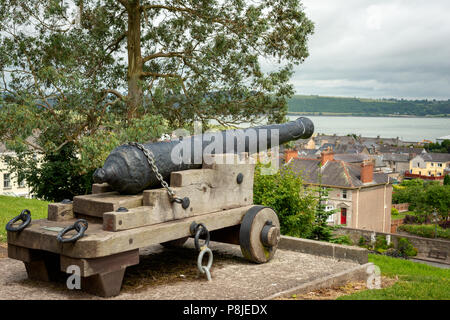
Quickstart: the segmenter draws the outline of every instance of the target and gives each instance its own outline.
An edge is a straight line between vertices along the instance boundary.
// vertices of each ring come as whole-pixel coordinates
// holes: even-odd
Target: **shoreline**
[[[288,111],[287,116],[305,116],[326,117],[363,117],[384,118],[426,118],[433,119],[431,118],[442,119],[450,119],[450,116],[439,116],[427,115],[423,116],[415,115],[366,115],[360,114],[362,115],[346,114],[321,114],[302,112],[289,112]]]

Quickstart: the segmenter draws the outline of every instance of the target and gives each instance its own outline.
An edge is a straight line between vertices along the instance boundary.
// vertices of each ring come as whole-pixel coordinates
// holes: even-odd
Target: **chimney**
[[[374,163],[373,162],[369,160],[366,160],[361,163],[360,179],[363,184],[372,182],[373,180]]]
[[[331,161],[334,160],[334,154],[330,147],[327,148],[329,149],[322,151],[321,156],[321,165],[323,166],[327,161]]]
[[[294,159],[298,158],[298,151],[294,150],[285,150],[284,155],[285,153],[285,162],[288,163],[291,159],[295,158]]]

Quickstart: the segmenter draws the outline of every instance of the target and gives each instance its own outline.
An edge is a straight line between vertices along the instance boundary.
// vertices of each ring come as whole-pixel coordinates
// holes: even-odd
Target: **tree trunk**
[[[128,84],[128,100],[127,102],[128,106],[127,119],[129,120],[136,115],[138,107],[142,104],[143,98],[143,91],[140,82],[143,69],[143,65],[141,53],[141,39],[140,20],[141,22],[140,4],[139,0],[130,1],[128,9],[128,34],[127,38],[128,44],[127,51],[128,49],[128,72],[127,76]]]

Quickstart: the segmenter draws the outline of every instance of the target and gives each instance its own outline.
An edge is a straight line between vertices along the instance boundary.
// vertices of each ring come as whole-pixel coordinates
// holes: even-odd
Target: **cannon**
[[[107,297],[119,295],[126,268],[139,263],[139,249],[155,244],[170,245],[182,245],[191,236],[199,252],[198,263],[199,271],[211,277],[212,252],[208,248],[209,240],[239,245],[244,258],[256,263],[265,263],[272,259],[276,251],[280,237],[280,225],[276,212],[271,208],[253,204],[253,180],[255,164],[250,154],[270,148],[291,140],[311,137],[314,126],[308,118],[300,118],[285,124],[261,126],[240,131],[225,131],[144,145],[136,143],[121,146],[112,151],[102,168],[96,171],[92,194],[75,196],[72,200],[49,204],[47,219],[31,220],[32,212],[25,210],[7,224],[8,257],[23,261],[30,279],[50,281],[66,278],[75,265],[80,271],[81,289],[96,295]],[[182,150],[181,156],[185,161],[172,161],[175,149]],[[216,146],[223,146],[223,150],[211,150],[209,143],[215,139]],[[205,253],[210,254],[207,266],[201,264]],[[201,152],[196,154],[194,145],[200,146]],[[241,142],[233,145],[230,141]]]
[[[145,144],[143,147],[152,153],[162,178],[169,179],[171,172],[192,169],[198,169],[202,167],[205,152],[210,144],[215,142],[223,153],[233,153],[246,152],[250,154],[266,150],[292,140],[311,137],[315,127],[309,118],[301,117],[293,121],[283,124],[278,124],[255,127],[242,130],[228,130],[217,133],[207,133],[178,140]],[[97,169],[94,173],[94,182],[99,183],[107,183],[115,190],[123,194],[136,194],[147,188],[158,186],[160,182],[146,159],[145,154],[130,144],[120,146],[111,152],[106,160],[103,168]],[[188,156],[174,153],[175,150],[187,152]],[[217,150],[212,150],[206,155],[215,154]]]

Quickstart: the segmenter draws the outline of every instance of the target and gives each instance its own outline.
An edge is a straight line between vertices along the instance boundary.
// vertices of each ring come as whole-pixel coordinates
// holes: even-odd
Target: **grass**
[[[418,225],[414,224],[406,224],[398,227],[398,230],[404,231],[417,236],[429,238],[435,238],[435,232],[436,228],[435,224],[422,224]],[[437,237],[439,238],[450,239],[450,229],[445,229],[439,226],[437,226]]]
[[[416,215],[418,214],[412,211],[406,211],[401,213],[400,213],[396,215],[391,214],[391,220],[402,219],[404,219],[406,215]]]
[[[450,300],[450,269],[444,269],[406,260],[379,255],[369,254],[369,261],[380,267],[382,275],[392,278],[397,277],[399,280],[392,286],[384,289],[366,290],[349,295],[344,296],[337,298],[340,300]]]
[[[47,207],[49,202],[33,199],[27,199],[19,197],[0,196],[0,242],[6,242],[6,232],[5,227],[9,220],[10,220],[19,214],[24,209],[30,210],[32,219],[41,219],[47,217]]]

